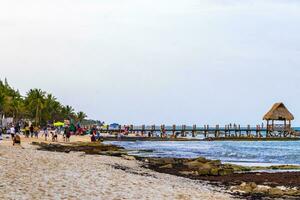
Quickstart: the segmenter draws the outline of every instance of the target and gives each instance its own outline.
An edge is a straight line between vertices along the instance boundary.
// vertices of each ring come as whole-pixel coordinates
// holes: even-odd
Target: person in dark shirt
[[[70,142],[71,131],[70,130],[69,126],[66,126],[64,132],[64,134],[66,138],[65,137],[66,141],[66,142]]]
[[[31,138],[33,137],[34,133],[34,128],[32,124],[29,129],[30,130],[30,134]]]

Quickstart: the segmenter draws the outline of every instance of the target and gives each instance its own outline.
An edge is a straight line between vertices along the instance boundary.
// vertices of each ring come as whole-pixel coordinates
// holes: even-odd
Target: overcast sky
[[[232,122],[255,125],[261,123],[263,114],[276,102],[283,101],[295,116],[295,124],[300,126],[300,2],[296,0],[251,0],[245,1],[233,0],[80,0],[0,0],[0,79],[7,77],[10,83],[24,94],[31,88],[39,88],[51,92],[61,101],[87,113],[90,118],[112,122],[142,124],[164,123],[169,124],[224,124]]]

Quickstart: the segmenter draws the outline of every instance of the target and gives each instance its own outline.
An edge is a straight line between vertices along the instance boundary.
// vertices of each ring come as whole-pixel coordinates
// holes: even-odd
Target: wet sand
[[[22,142],[21,146],[12,146],[11,142],[8,138],[0,142],[0,199],[105,199],[204,199],[212,200],[223,199],[233,199],[233,197],[218,187],[210,185],[203,181],[193,180],[181,177],[160,173],[141,167],[141,163],[135,160],[126,160],[122,158],[96,155],[87,155],[81,152],[62,153],[37,150],[34,146],[30,145],[31,139],[26,139],[22,138]],[[89,137],[72,137],[70,141],[89,141]],[[33,141],[43,141],[43,139],[33,139]]]

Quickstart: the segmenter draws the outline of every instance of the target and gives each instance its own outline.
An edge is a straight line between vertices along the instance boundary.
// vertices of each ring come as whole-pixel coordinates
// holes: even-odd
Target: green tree
[[[64,106],[62,110],[62,115],[63,113],[64,118],[73,119],[75,118],[75,111],[73,107],[68,105],[66,106]]]
[[[78,112],[76,117],[77,117],[78,122],[82,123],[82,122],[87,116],[84,112],[80,111],[81,112]]]
[[[47,94],[45,98],[44,111],[43,109],[42,117],[42,121],[45,122],[52,122],[60,120],[62,120],[61,114],[62,110],[62,108],[61,104],[57,101],[56,97],[55,97],[51,94]]]
[[[27,93],[27,97],[25,101],[26,102],[30,113],[31,113],[31,117],[35,119],[35,122],[37,126],[41,121],[41,117],[43,109],[45,105],[45,98],[46,92],[43,91],[39,89],[32,89]]]
[[[5,94],[0,91],[0,116],[2,119],[2,116],[4,113],[5,108],[6,98]]]
[[[11,87],[6,78],[4,81],[0,80],[0,118],[4,115],[7,117],[12,117],[16,120],[25,119],[33,120],[37,126],[39,124],[44,124],[56,121],[60,121],[66,119],[73,119],[81,121],[87,117],[85,113],[81,112],[76,113],[73,107],[68,105],[64,106],[51,94],[45,92],[39,89],[30,89],[23,98],[19,91]]]

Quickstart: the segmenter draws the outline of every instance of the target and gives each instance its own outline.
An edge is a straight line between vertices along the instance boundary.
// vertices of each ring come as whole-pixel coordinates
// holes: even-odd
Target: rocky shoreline
[[[122,157],[127,160],[136,160],[141,161],[143,167],[161,173],[174,175],[191,179],[207,181],[211,184],[226,188],[231,194],[248,199],[268,199],[272,198],[295,199],[300,199],[300,172],[276,172],[272,173],[260,172],[252,172],[252,170],[277,169],[298,169],[298,166],[254,167],[253,168],[227,164],[223,164],[217,160],[210,160],[203,158],[189,159],[167,158],[146,158],[128,155],[128,151],[121,147],[113,145],[105,145],[101,143],[88,143],[78,142],[80,143],[64,144],[32,143],[38,146],[40,151],[41,150],[63,152],[68,153],[74,151],[79,151],[94,155],[97,154],[102,155]]]
[[[239,173],[245,169],[244,167],[234,166],[226,164],[221,164],[221,162],[217,160],[208,160],[204,158],[190,159],[160,158],[142,158],[146,167],[161,173],[165,173],[188,178],[195,180],[200,180],[207,181],[211,184],[224,187],[229,190],[232,194],[250,199],[266,199],[273,198],[296,199],[300,199],[300,172],[276,172],[272,173],[250,172]],[[277,166],[276,169],[283,168],[281,169],[293,168],[293,166]],[[251,168],[246,168],[248,172]],[[266,169],[273,168],[271,167],[267,167]]]

